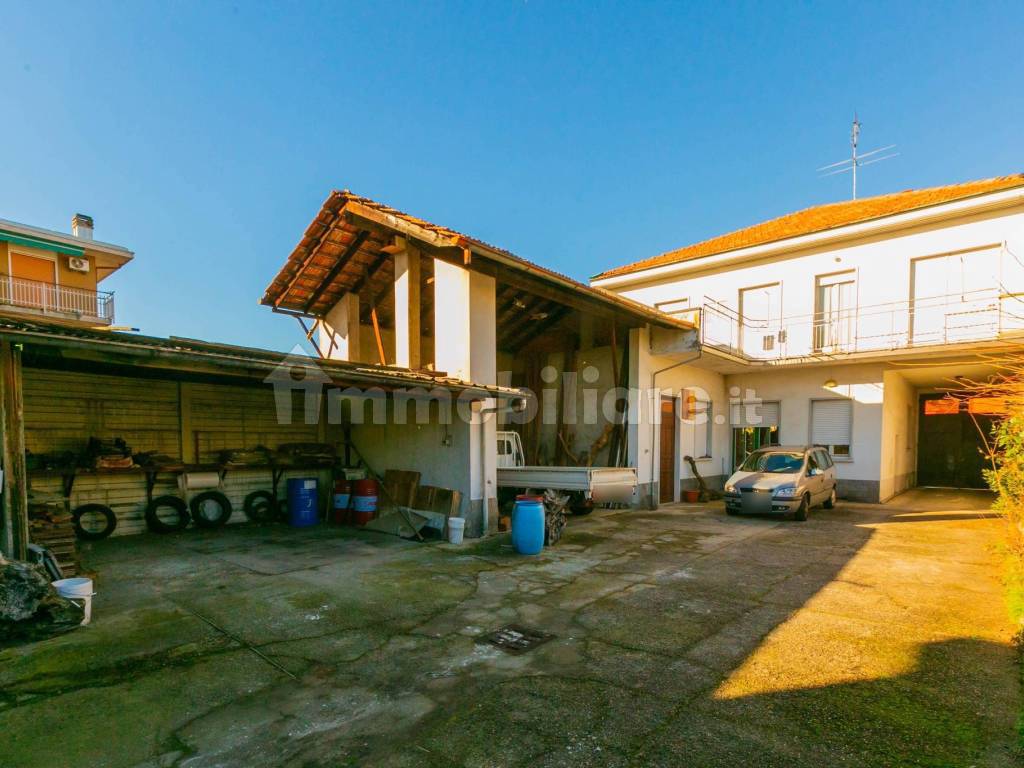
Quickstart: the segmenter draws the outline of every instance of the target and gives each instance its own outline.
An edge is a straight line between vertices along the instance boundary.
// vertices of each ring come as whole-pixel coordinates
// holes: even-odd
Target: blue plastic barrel
[[[512,543],[516,552],[526,555],[535,555],[541,552],[544,544],[545,518],[543,499],[539,496],[520,495],[516,497],[512,515]]]
[[[319,521],[317,478],[292,478],[287,480],[287,504],[289,520],[289,524],[294,527],[306,527],[316,525]]]

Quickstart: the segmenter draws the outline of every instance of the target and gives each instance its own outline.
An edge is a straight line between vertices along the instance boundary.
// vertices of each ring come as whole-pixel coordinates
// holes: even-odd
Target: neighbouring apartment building
[[[817,206],[605,272],[592,279],[594,284],[700,326],[699,350],[660,355],[652,344],[640,344],[637,379],[662,390],[660,424],[649,426],[637,418],[631,447],[648,494],[670,502],[695,480],[685,456],[692,456],[701,475],[720,483],[751,450],[770,443],[826,445],[836,461],[842,497],[870,501],[885,500],[913,486],[984,487],[978,428],[985,429],[986,413],[951,408],[943,393],[961,381],[982,379],[994,372],[993,359],[1024,342],[1024,174]]]
[[[93,239],[93,219],[83,214],[76,214],[72,219],[72,235],[0,219],[0,313],[84,326],[110,326],[114,320],[114,295],[98,289],[100,283],[131,260],[134,254],[126,248]]]

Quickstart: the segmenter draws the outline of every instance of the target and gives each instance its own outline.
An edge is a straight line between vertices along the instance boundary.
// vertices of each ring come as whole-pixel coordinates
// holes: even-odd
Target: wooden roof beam
[[[531,317],[546,307],[550,310],[544,313],[547,316],[554,312],[556,307],[551,307],[548,301],[539,297],[534,297],[520,313],[519,317],[507,324],[505,328],[498,328],[498,335],[506,338],[511,337],[516,337],[523,329],[527,327],[533,322],[538,322]]]
[[[339,228],[333,223],[325,227],[324,231],[310,249],[305,259],[295,273],[290,279],[273,304],[274,307],[279,307],[283,302],[287,296],[316,256],[329,234]]]
[[[553,311],[549,316],[532,327],[528,326],[521,331],[512,341],[507,348],[511,352],[518,353],[523,346],[529,341],[538,337],[555,325],[571,312],[570,308],[562,306]]]
[[[334,280],[348,264],[365,241],[370,233],[368,229],[361,229],[338,258],[333,266],[304,305],[303,311],[309,312]]]
[[[387,262],[390,255],[382,250],[371,264],[357,280],[350,290],[351,293],[360,294],[364,287],[371,281],[382,266]]]

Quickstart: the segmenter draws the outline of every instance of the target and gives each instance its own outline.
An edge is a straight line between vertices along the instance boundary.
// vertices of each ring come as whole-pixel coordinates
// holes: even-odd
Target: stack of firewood
[[[544,542],[545,546],[554,545],[560,538],[567,523],[567,507],[570,500],[569,496],[550,489],[544,492],[545,526],[545,535]]]
[[[72,516],[68,511],[62,499],[53,500],[44,498],[36,498],[29,501],[29,537],[32,542],[49,550],[59,564],[65,578],[77,576],[80,568],[75,534]]]

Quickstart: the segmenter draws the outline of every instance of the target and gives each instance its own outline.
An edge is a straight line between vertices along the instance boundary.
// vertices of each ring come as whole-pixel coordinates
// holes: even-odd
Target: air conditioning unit
[[[69,256],[68,263],[69,269],[73,271],[86,273],[89,272],[90,266],[88,258]]]

